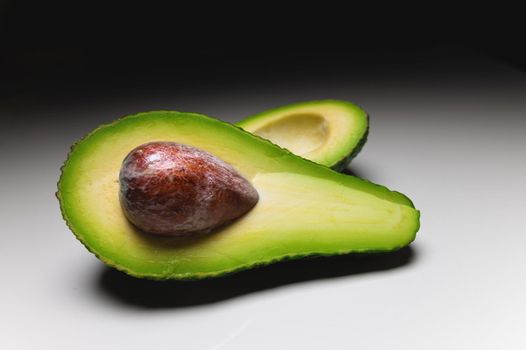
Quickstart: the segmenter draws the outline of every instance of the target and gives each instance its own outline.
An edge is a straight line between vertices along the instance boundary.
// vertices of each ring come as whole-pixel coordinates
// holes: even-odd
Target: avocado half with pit
[[[408,198],[402,194],[353,176],[344,175],[295,155],[264,139],[244,131],[236,126],[199,114],[164,111],[156,111],[129,116],[98,128],[74,145],[62,169],[57,195],[64,219],[77,238],[102,261],[133,276],[157,279],[194,279],[217,276],[289,258],[296,258],[314,255],[332,255],[356,252],[384,252],[398,249],[412,242],[419,227],[419,213]],[[208,234],[194,237],[162,237],[140,231],[127,220],[119,203],[119,171],[124,159],[131,150],[140,145],[156,141],[175,142],[199,148],[232,165],[259,193],[259,201],[253,209],[235,221]]]
[[[257,135],[267,139],[297,155],[323,165],[342,171],[360,151],[367,139],[368,131],[368,114],[359,107],[349,102],[336,100],[321,100],[292,104],[266,111],[246,118],[236,124],[243,129]]]

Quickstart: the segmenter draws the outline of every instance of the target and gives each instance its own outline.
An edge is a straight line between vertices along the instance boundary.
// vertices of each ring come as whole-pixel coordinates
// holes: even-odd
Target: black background
[[[194,90],[213,83],[216,88],[234,86],[249,88],[266,80],[319,75],[365,64],[395,65],[425,52],[463,49],[477,52],[521,69],[525,68],[526,57],[522,43],[522,30],[510,27],[515,23],[504,15],[498,15],[491,8],[489,17],[481,17],[479,8],[462,12],[455,8],[447,9],[428,3],[424,8],[391,9],[379,4],[368,9],[357,8],[352,4],[343,5],[317,4],[286,11],[283,5],[258,4],[212,7],[204,3],[166,8],[126,4],[110,6],[84,2],[72,2],[67,5],[25,1],[2,1],[0,5],[0,75],[0,98],[4,103],[55,100],[59,97],[97,96],[113,91],[131,91],[145,89],[161,89],[168,84],[172,90]]]

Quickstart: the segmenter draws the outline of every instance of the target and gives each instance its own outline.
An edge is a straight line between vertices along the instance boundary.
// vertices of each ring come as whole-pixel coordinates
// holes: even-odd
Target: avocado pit
[[[258,194],[254,187],[229,164],[207,152],[194,147],[173,142],[151,142],[136,147],[125,157],[119,173],[120,201],[124,213],[130,222],[145,232],[168,236],[184,236],[210,231],[231,221],[245,214],[255,206],[259,198]]]

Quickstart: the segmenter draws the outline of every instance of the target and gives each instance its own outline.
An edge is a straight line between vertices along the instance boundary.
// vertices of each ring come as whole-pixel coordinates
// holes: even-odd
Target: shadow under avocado
[[[340,172],[344,174],[354,176],[362,179],[366,179],[370,181],[370,177],[366,174],[360,169],[356,167],[351,163],[351,164],[344,168],[339,171]]]
[[[415,257],[414,248],[406,247],[394,252],[374,254],[357,254],[329,257],[316,257],[285,261],[266,266],[240,272],[223,277],[193,281],[157,281],[134,278],[114,269],[104,266],[99,277],[97,287],[102,293],[126,305],[144,308],[171,308],[186,307],[209,304],[226,300],[247,294],[291,284],[315,280],[351,276],[371,272],[388,270],[409,264]]]

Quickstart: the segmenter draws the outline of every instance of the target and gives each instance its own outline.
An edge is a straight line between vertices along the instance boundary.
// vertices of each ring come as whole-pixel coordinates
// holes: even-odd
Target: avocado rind
[[[367,127],[364,133],[359,142],[349,155],[331,167],[333,169],[339,172],[343,172],[348,169],[352,161],[361,151],[366,143],[369,135],[369,115],[367,115]]]

